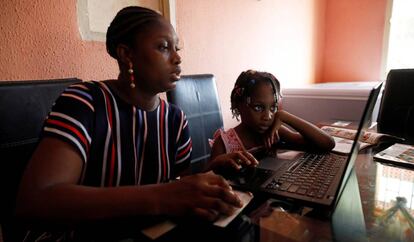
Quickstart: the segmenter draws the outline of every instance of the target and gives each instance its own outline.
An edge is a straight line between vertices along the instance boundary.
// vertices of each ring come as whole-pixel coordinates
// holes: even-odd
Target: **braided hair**
[[[107,51],[111,57],[118,60],[117,51],[117,46],[120,44],[124,44],[131,47],[134,40],[134,36],[138,33],[143,32],[149,25],[157,22],[163,16],[153,10],[147,8],[136,6],[130,6],[124,8],[120,10],[112,21],[110,25],[107,30],[106,37],[106,45]]]
[[[240,113],[237,107],[241,103],[248,100],[255,88],[259,83],[270,83],[272,87],[275,100],[276,104],[282,97],[280,89],[280,84],[276,77],[270,73],[266,72],[262,72],[253,70],[248,70],[243,72],[239,75],[237,79],[234,87],[231,93],[231,111],[233,116],[238,120]]]

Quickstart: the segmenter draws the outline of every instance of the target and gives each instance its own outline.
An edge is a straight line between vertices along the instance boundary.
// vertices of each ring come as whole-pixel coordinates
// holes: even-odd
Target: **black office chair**
[[[208,139],[212,139],[214,132],[218,129],[223,127],[223,122],[214,76],[210,74],[202,74],[198,75],[184,75],[182,76],[175,89],[167,93],[168,102],[178,105],[185,113],[189,123],[190,132],[193,143],[193,148],[192,165],[203,165],[209,159],[210,153],[210,148]]]
[[[0,122],[0,192],[1,196],[0,203],[0,222],[3,233],[4,241],[16,241],[15,237],[16,229],[13,223],[13,215],[15,207],[16,196],[21,177],[28,161],[38,142],[39,137],[44,121],[54,102],[63,90],[69,85],[78,82],[81,80],[74,78],[68,79],[47,80],[35,81],[0,81],[0,111],[1,115]]]
[[[414,144],[414,69],[393,69],[388,74],[382,98],[377,123],[378,121],[378,130],[379,132],[393,135],[404,138],[408,144]]]

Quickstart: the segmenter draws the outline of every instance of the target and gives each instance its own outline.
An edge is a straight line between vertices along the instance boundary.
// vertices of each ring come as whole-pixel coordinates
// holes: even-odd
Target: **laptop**
[[[252,167],[244,168],[234,176],[229,178],[230,184],[236,189],[249,191],[280,199],[291,201],[298,204],[310,207],[333,211],[343,191],[353,167],[359,151],[359,142],[357,142],[362,134],[362,130],[367,128],[371,118],[375,104],[381,89],[382,83],[379,83],[371,89],[370,93],[360,120],[353,144],[349,154],[345,155],[341,155],[332,153],[319,153],[303,152],[293,159],[284,160],[279,158],[267,157],[261,161],[258,167]]]

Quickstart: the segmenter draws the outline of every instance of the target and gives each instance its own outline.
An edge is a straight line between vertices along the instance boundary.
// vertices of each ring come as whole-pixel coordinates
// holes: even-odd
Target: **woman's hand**
[[[210,160],[208,169],[206,170],[212,170],[216,172],[217,173],[222,173],[219,171],[226,170],[239,170],[244,166],[255,166],[259,163],[252,154],[246,151],[238,151],[240,152],[235,152],[226,154],[222,154],[217,156],[212,160]]]
[[[242,203],[238,197],[224,178],[211,172],[208,172],[184,177],[177,181],[162,186],[164,190],[161,194],[160,198],[160,210],[161,214],[166,214],[176,216],[196,216],[213,222],[221,214],[229,215],[233,213],[235,209],[241,207]]]

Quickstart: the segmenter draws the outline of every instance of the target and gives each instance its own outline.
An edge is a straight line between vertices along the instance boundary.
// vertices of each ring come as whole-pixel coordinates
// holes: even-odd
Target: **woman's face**
[[[243,124],[247,126],[251,129],[261,134],[265,133],[269,129],[273,123],[274,119],[274,115],[277,111],[277,104],[276,106],[272,85],[269,83],[258,83],[254,88],[251,94],[249,104],[245,101],[239,105],[240,116]]]
[[[180,62],[181,64],[181,58],[177,52],[178,39],[174,30],[170,24],[164,19],[160,18],[158,22],[152,24],[146,28],[143,32],[136,35],[135,41],[132,50],[132,59],[135,77],[137,86],[154,94],[167,91],[175,88],[176,84],[175,82],[179,80],[181,71]]]

